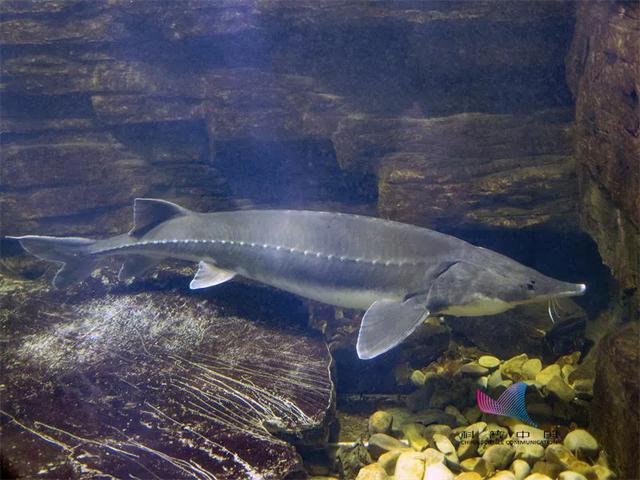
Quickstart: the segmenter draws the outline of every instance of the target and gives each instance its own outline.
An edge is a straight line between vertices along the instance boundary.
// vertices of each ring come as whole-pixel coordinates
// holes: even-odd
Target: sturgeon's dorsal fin
[[[201,260],[198,265],[198,270],[194,277],[190,283],[190,289],[199,289],[214,286],[225,282],[232,279],[237,274],[234,272],[221,269],[216,266]]]
[[[147,198],[136,198],[134,201],[134,227],[129,231],[129,235],[137,237],[141,236],[156,226],[163,222],[175,217],[192,214],[191,211],[173,203],[164,200]]]
[[[419,299],[419,297],[413,297],[403,302],[387,300],[380,300],[373,303],[366,312],[362,320],[357,341],[356,349],[360,359],[371,359],[389,350],[400,343],[414,331],[428,316],[429,312]]]

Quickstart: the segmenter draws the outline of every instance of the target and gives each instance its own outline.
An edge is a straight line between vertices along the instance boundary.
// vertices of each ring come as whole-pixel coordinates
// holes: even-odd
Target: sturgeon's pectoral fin
[[[131,278],[137,277],[143,275],[145,272],[154,267],[161,262],[161,259],[152,257],[148,257],[140,255],[132,255],[127,257],[121,267],[117,278],[122,281]]]
[[[234,272],[220,269],[214,265],[201,261],[198,263],[198,270],[194,277],[190,283],[190,289],[199,289],[214,286],[225,282],[232,279],[237,274]]]
[[[356,349],[360,359],[371,359],[391,349],[407,337],[422,323],[429,313],[425,306],[414,297],[403,302],[381,300],[374,302],[366,312],[361,323]]]

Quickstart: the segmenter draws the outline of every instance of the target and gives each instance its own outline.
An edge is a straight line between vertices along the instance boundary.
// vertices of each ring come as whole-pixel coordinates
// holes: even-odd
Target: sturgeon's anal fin
[[[117,278],[122,281],[131,278],[137,277],[142,275],[150,269],[154,267],[162,261],[162,259],[140,255],[129,255],[124,261],[121,267]]]
[[[237,274],[234,272],[220,269],[214,265],[201,261],[198,263],[198,270],[194,277],[190,283],[190,289],[199,289],[214,286],[225,282],[232,279]]]
[[[134,201],[134,225],[128,234],[138,237],[143,235],[150,230],[161,223],[178,216],[193,214],[191,211],[173,203],[164,200],[147,198],[136,198]]]
[[[400,343],[414,331],[427,317],[429,312],[418,298],[411,298],[403,302],[384,300],[375,301],[366,312],[362,320],[356,346],[357,352],[360,359],[371,359],[389,350]]]

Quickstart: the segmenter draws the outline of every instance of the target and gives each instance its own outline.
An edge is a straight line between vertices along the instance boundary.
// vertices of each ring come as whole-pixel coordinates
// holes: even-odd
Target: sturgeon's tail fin
[[[58,237],[29,235],[18,237],[6,237],[19,241],[22,247],[28,252],[43,260],[63,264],[55,276],[52,283],[57,288],[65,288],[88,277],[96,266],[96,260],[90,256],[89,247],[96,242],[90,239],[77,237]]]

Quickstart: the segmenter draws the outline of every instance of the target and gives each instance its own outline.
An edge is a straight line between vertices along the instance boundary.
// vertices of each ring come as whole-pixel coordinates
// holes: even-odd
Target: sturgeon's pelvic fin
[[[237,274],[234,272],[220,269],[214,265],[203,261],[200,261],[198,265],[198,270],[190,283],[190,290],[199,289],[211,287],[225,282],[232,279]]]
[[[386,300],[380,300],[373,303],[366,312],[362,320],[357,341],[356,349],[360,359],[371,359],[389,350],[399,344],[415,330],[428,316],[429,312],[419,300],[415,297],[402,302]]]
[[[146,272],[160,263],[164,259],[153,257],[149,257],[142,255],[130,255],[123,263],[119,271],[118,278],[120,281],[141,276]]]
[[[96,261],[87,255],[88,249],[95,241],[90,239],[78,237],[69,237],[63,238],[47,236],[38,236],[31,235],[19,237],[8,237],[19,241],[22,247],[30,253],[43,260],[62,263],[52,282],[56,288],[65,288],[88,277],[96,266]]]

